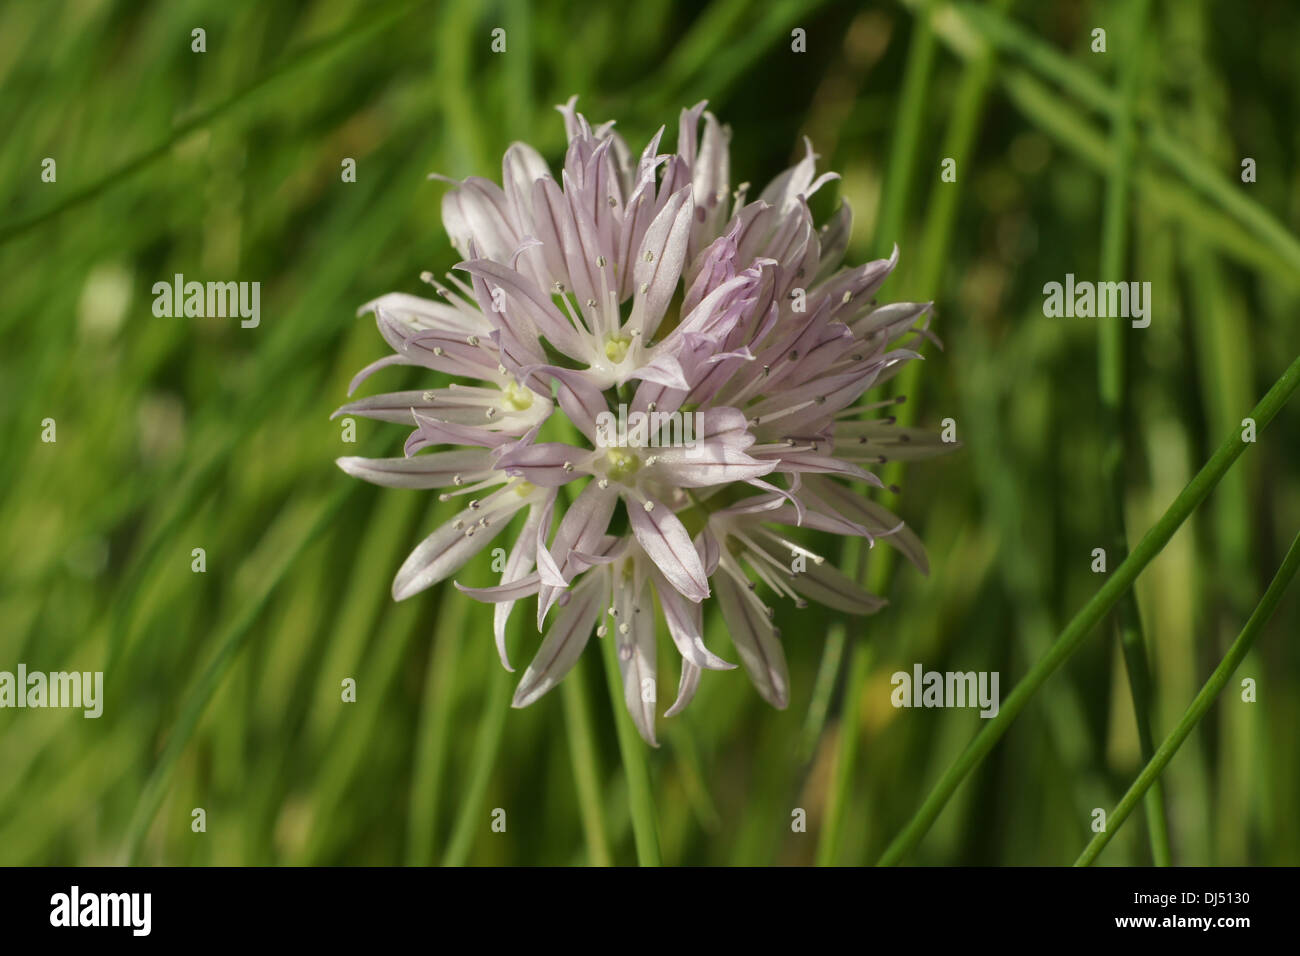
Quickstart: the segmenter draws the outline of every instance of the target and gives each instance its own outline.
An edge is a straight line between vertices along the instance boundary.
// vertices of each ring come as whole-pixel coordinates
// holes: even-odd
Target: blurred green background
[[[1121,2],[843,3],[784,0],[632,3],[144,2],[9,0],[0,10],[0,430],[0,670],[104,670],[107,702],[99,721],[65,710],[0,710],[0,864],[576,864],[635,862],[627,782],[596,642],[561,690],[518,712],[491,642],[491,610],[443,587],[394,605],[389,582],[408,550],[457,508],[426,493],[372,488],[341,474],[339,454],[400,454],[405,429],[359,419],[356,445],[329,419],[354,371],[388,350],[357,305],[389,290],[421,293],[420,270],[445,271],[457,259],[440,225],[441,186],[425,174],[500,176],[500,154],[517,138],[560,160],[564,127],[552,107],[575,92],[590,119],[613,119],[634,148],[701,98],[732,128],[732,181],[762,184],[802,153],[801,134],[843,178],[817,199],[823,216],[840,194],[856,211],[850,262],[902,248],[882,299],[934,299],[942,353],[929,348],[907,407],[920,423],[956,420],[961,452],[896,473],[903,493],[882,495],[926,540],[933,572],[867,567],[892,604],[868,620],[777,604],[793,681],[788,711],[769,709],[740,672],[708,675],[686,715],[660,722],[661,748],[647,755],[663,861],[686,864],[871,863],[982,724],[974,710],[896,710],[888,702],[894,670],[999,670],[1003,698],[1103,579],[1090,571],[1092,548],[1111,546],[1116,500],[1103,466],[1118,451],[1123,515],[1134,543],[1300,350],[1299,7],[1289,0]],[[1070,863],[1090,837],[1092,808],[1111,808],[1143,765],[1121,646],[1109,618],[1035,697],[907,860],[924,864]],[[1289,405],[1143,575],[1136,590],[1151,661],[1153,734],[1162,740],[1251,612],[1300,522],[1300,407]],[[1162,778],[1175,864],[1300,863],[1300,613],[1294,593]],[[1044,282],[1101,277],[1104,244],[1123,278],[1153,283],[1152,325],[1042,315]],[[172,278],[261,281],[261,323],[153,316],[151,285]],[[1121,329],[1128,393],[1113,417],[1098,396],[1100,328]],[[1139,810],[1101,856],[1104,863],[1150,863],[1148,824]],[[512,658],[525,661],[538,640],[522,607],[512,619]],[[368,391],[418,387],[433,373],[395,369]],[[720,619],[709,617],[707,642],[735,659]],[[1111,125],[1130,108],[1134,134],[1125,149]],[[1115,176],[1128,179],[1127,201],[1106,212]],[[666,637],[659,656],[666,686],[678,669]],[[459,578],[489,583],[486,552]],[[1240,701],[1240,677],[1257,679],[1258,702]],[[1241,183],[1242,158],[1257,161],[1257,183]],[[956,158],[956,183],[940,181],[942,158]],[[42,158],[57,160],[57,182],[41,182]],[[206,54],[190,51],[193,28],[206,29]],[[343,158],[356,159],[357,182],[340,181]],[[507,52],[490,52],[494,28],[506,29]],[[357,702],[340,701],[343,679],[356,679]],[[806,30],[807,53],[791,52],[793,29]],[[207,573],[190,570],[195,547],[206,549]],[[43,419],[56,419],[57,442],[41,441]],[[1107,30],[1106,53],[1090,50],[1096,27]],[[493,809],[506,810],[506,833],[491,831]]]

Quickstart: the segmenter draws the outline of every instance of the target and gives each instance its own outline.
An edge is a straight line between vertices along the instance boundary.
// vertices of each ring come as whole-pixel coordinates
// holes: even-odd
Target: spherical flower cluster
[[[393,594],[399,601],[450,577],[523,515],[497,585],[458,588],[472,598],[495,603],[495,638],[504,666],[506,621],[516,602],[536,595],[541,644],[518,684],[514,706],[531,704],[569,672],[593,633],[616,642],[628,709],[644,739],[655,742],[656,600],[682,661],[678,697],[665,716],[679,712],[693,697],[703,671],[733,668],[703,644],[703,604],[715,596],[740,661],[761,695],[778,708],[788,703],[788,677],[780,636],[757,586],[803,605],[812,600],[849,613],[868,614],[884,604],[793,537],[792,527],[889,542],[925,571],[921,544],[896,516],[852,488],[852,483],[881,486],[869,467],[893,458],[920,458],[946,449],[933,435],[865,414],[895,403],[859,401],[919,354],[899,343],[925,336],[929,303],[876,304],[875,296],[898,257],[843,267],[852,216],[846,204],[818,229],[806,200],[836,174],[816,174],[813,150],[749,201],[747,183],[730,192],[728,132],[701,104],[681,114],[676,153],[660,153],[661,128],[637,158],[609,122],[593,128],[571,101],[562,108],[569,143],[559,181],[536,150],[517,142],[504,154],[502,186],[476,176],[455,184],[443,200],[443,223],[463,259],[444,283],[424,275],[441,300],[393,292],[365,305],[394,353],[359,372],[351,387],[388,365],[418,365],[461,379],[445,388],[384,394],[352,401],[337,412],[413,426],[402,458],[338,460],[348,474],[392,488],[446,489],[443,497],[465,496],[466,508],[420,543],[395,575]]]

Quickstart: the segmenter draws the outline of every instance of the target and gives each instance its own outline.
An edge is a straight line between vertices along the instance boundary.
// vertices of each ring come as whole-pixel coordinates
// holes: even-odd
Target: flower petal
[[[647,496],[643,505],[629,500],[627,508],[632,529],[642,548],[673,587],[691,601],[699,602],[709,596],[709,583],[701,560],[684,525],[666,506]]]
[[[534,565],[536,535],[544,514],[549,517],[549,512],[540,504],[533,504],[506,562],[502,576],[502,586],[528,580],[530,594],[534,593],[532,579],[538,579],[537,575],[529,573]],[[506,644],[506,626],[515,601],[505,601],[497,604],[494,610],[494,638],[502,664],[507,671],[514,671],[509,662]]]
[[[475,426],[446,422],[412,411],[418,428],[408,439],[404,449],[408,457],[424,447],[437,444],[470,445],[491,448],[514,443],[518,440],[516,436]]]
[[[701,604],[687,601],[674,589],[670,587],[658,572],[652,572],[651,578],[655,581],[657,593],[672,640],[684,659],[703,669],[722,670],[734,669],[736,665],[726,661],[708,649],[703,643],[702,608]]]
[[[441,331],[462,336],[477,332],[485,334],[492,326],[481,313],[475,310],[461,309],[447,303],[403,293],[389,293],[363,304],[358,310],[358,315],[370,312],[375,314],[377,321],[381,315],[386,316],[407,334],[417,334],[423,331]]]
[[[613,487],[601,488],[598,482],[590,481],[565,513],[556,532],[553,545],[554,551],[562,556],[557,566],[549,550],[545,551],[548,565],[543,565],[540,556],[544,549],[539,546],[539,570],[545,586],[539,594],[538,609],[538,624],[539,628],[546,614],[577,572],[571,558],[571,552],[593,554],[599,550],[618,501],[618,494]]]
[[[669,709],[664,713],[664,717],[672,717],[682,712],[694,697],[699,685],[702,670],[688,660],[683,659],[677,699]]]
[[[719,124],[713,114],[706,112],[704,116],[705,127],[698,154],[693,170],[693,198],[697,212],[691,236],[690,257],[694,258],[700,248],[715,237],[726,220],[729,183],[729,130]]]
[[[694,543],[708,576],[712,577],[718,566],[720,559],[720,547],[717,538],[707,526],[697,534]]]
[[[451,576],[500,534],[508,524],[515,511],[529,503],[529,498],[520,496],[508,489],[494,495],[486,501],[459,513],[456,517],[423,540],[408,557],[395,576],[392,589],[394,599],[401,601]],[[485,527],[480,522],[484,519],[489,519]]]
[[[804,569],[789,576],[790,585],[796,592],[813,601],[848,613],[864,615],[874,613],[887,604],[886,600],[866,591],[828,562],[819,563],[809,560]]]
[[[401,488],[428,489],[445,487],[479,476],[493,469],[491,454],[484,449],[459,449],[411,457],[388,458],[340,457],[335,462],[348,475],[382,486]]]
[[[618,610],[617,624],[605,639],[615,640],[618,660],[624,687],[624,703],[640,735],[652,746],[658,746],[654,733],[655,707],[657,697],[655,632],[653,607],[647,588],[642,587],[637,598],[632,599],[635,582],[616,588],[615,605]]]
[[[331,414],[331,420],[349,414],[397,424],[414,425],[415,421],[412,415],[412,409],[430,412],[434,410],[436,402],[430,392],[423,390],[378,394],[347,403]]]
[[[525,339],[529,331],[542,336],[556,348],[575,359],[586,357],[587,349],[571,321],[560,313],[552,301],[538,289],[535,283],[509,267],[480,257],[458,263],[455,268],[479,277],[501,289],[518,307],[517,312],[499,314],[526,320],[526,327],[512,329],[516,337]]]
[[[852,210],[848,200],[841,198],[841,205],[822,228],[819,238],[820,247],[818,271],[814,279],[814,285],[818,284],[834,272],[840,265],[847,249],[852,227]]]
[[[540,576],[535,571],[521,577],[494,586],[479,588],[465,586],[453,581],[455,588],[473,599],[485,603],[508,603],[531,596],[540,589]]]
[[[575,463],[583,461],[591,454],[585,450],[561,442],[526,445],[518,444],[500,456],[496,465],[510,475],[521,476],[533,484],[545,487],[558,487],[584,475],[575,470]]]
[[[852,491],[834,481],[818,477],[805,479],[808,487],[825,500],[843,517],[864,527],[871,533],[882,538],[887,543],[896,548],[924,574],[929,575],[928,558],[920,538],[899,517],[883,506]]]
[[[443,196],[442,215],[444,226],[453,244],[462,255],[468,255],[471,242],[475,243],[485,257],[503,263],[519,243],[519,238],[512,226],[505,194],[499,186],[482,177],[470,177]]]
[[[640,367],[629,377],[658,384],[670,389],[688,390],[691,384],[687,379],[682,366],[676,357],[670,354],[660,354],[649,363]]]
[[[513,697],[512,706],[518,708],[526,707],[556,685],[575,664],[589,639],[601,610],[601,596],[606,582],[606,576],[598,572],[589,575],[574,589],[572,599],[557,616],[535,656],[526,669]]]
[[[725,572],[716,577],[716,590],[728,632],[744,667],[761,696],[776,708],[783,709],[788,705],[788,671],[782,646],[768,617],[754,605],[758,602]]]
[[[752,479],[768,474],[778,467],[779,461],[756,459],[743,452],[719,443],[701,442],[692,447],[675,447],[658,450],[655,456],[657,472],[664,475],[669,484],[679,487],[707,487]]]
[[[685,262],[690,229],[694,212],[694,204],[689,187],[683,187],[674,193],[648,227],[633,264],[636,291],[632,315],[627,325],[628,330],[637,330],[648,341],[655,333],[675,292]]]

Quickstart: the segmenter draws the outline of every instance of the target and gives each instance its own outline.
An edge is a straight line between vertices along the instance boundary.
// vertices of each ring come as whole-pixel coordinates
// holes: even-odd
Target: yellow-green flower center
[[[634,453],[622,448],[615,447],[607,450],[606,457],[608,477],[613,480],[624,481],[638,470],[641,463],[639,457]]]
[[[530,408],[534,400],[534,393],[530,390],[521,386],[516,382],[511,382],[503,390],[503,402],[510,409],[514,411],[522,411]]]
[[[627,335],[618,334],[607,336],[604,349],[606,357],[615,364],[621,363],[626,357],[631,345],[632,339]]]

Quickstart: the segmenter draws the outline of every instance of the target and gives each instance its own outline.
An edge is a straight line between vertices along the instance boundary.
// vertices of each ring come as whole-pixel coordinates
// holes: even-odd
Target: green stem
[[[837,753],[828,794],[827,806],[817,848],[816,863],[820,866],[833,866],[838,864],[842,848],[841,832],[844,810],[847,805],[859,748],[860,727],[858,701],[859,693],[870,672],[874,647],[861,640],[854,644],[845,685],[845,698],[840,722]]]
[[[573,673],[560,685],[576,793],[588,852],[589,863],[594,866],[606,867],[611,865],[611,857],[602,805],[600,801],[598,763],[596,759],[587,689],[580,673]]]
[[[504,668],[493,666],[489,689],[479,723],[479,734],[476,740],[469,782],[461,802],[461,808],[446,855],[441,862],[443,866],[463,866],[476,838],[488,824],[491,815],[484,813],[484,803],[501,745],[511,692],[511,675]]]
[[[1054,81],[1093,110],[1112,116],[1121,108],[1117,94],[1086,69],[1074,63],[1050,45],[995,10],[969,3],[951,3],[936,9],[932,16],[945,18],[950,32],[965,26],[1001,50],[1015,55],[1036,72]],[[1171,166],[1190,184],[1215,201],[1271,246],[1294,267],[1300,268],[1300,240],[1237,184],[1200,158],[1200,153],[1157,126],[1151,125],[1145,132],[1144,145],[1155,155]],[[908,6],[915,8],[925,5],[926,0],[907,0]]]
[[[874,246],[878,255],[888,255],[894,243],[899,240],[905,218],[919,144],[926,103],[926,95],[934,57],[935,39],[929,16],[921,15],[915,20],[899,103],[897,131],[894,137],[888,165],[889,175],[882,199]]]
[[[4,244],[71,209],[90,201],[171,153],[173,147],[192,133],[209,125],[244,103],[273,82],[318,62],[322,62],[339,49],[366,41],[384,32],[417,6],[418,2],[409,2],[393,8],[387,15],[377,17],[369,10],[346,27],[304,47],[222,101],[177,125],[163,141],[71,194],[51,207],[20,220],[0,227],[0,244]]]
[[[1076,614],[1051,647],[1009,694],[996,717],[992,718],[942,776],[919,809],[878,860],[881,865],[895,865],[919,843],[965,777],[984,759],[1042,684],[1075,652],[1095,626],[1113,607],[1243,452],[1246,445],[1237,429],[1223,443],[1088,603]],[[1300,357],[1296,358],[1250,413],[1259,431],[1266,427],[1300,385]]]
[[[1300,568],[1300,535],[1297,535],[1281,565],[1261,600],[1225,656],[1185,712],[1181,719],[1108,817],[1106,829],[1095,835],[1075,862],[1076,866],[1091,865],[1146,792],[1153,786],[1178,749],[1209,709],[1255,641],[1275,610],[1291,580]]]
[[[439,818],[441,792],[447,760],[453,708],[459,670],[457,665],[466,629],[466,602],[456,593],[445,587],[439,593],[438,621],[425,679],[408,816],[407,865],[428,866],[437,858],[436,842]]]
[[[813,759],[826,722],[840,671],[846,639],[846,630],[842,622],[836,622],[829,630],[816,677],[808,711],[802,732],[799,753],[800,759],[806,763]]]
[[[321,504],[305,504],[293,512],[285,511],[262,542],[276,541],[275,558],[270,567],[258,577],[256,590],[235,611],[215,641],[216,652],[184,698],[184,706],[172,726],[165,745],[137,801],[124,837],[120,861],[127,866],[136,865],[144,841],[165,796],[170,777],[210,702],[243,647],[249,632],[264,610],[271,597],[308,546],[325,530],[355,489],[346,485],[331,493]],[[286,538],[292,528],[300,529],[289,538],[287,546],[274,536],[283,529]]]
[[[612,864],[608,832],[601,801],[596,750],[591,724],[590,694],[579,667],[560,684],[573,772],[590,865],[605,867]],[[562,441],[581,442],[582,436],[576,426],[566,421],[563,426]],[[562,489],[567,504],[572,503],[569,489]],[[621,689],[615,699],[622,700]]]
[[[1127,242],[1127,208],[1134,152],[1133,107],[1142,60],[1140,42],[1150,0],[1136,0],[1127,7],[1128,20],[1124,25],[1127,54],[1122,61],[1118,105],[1112,117],[1115,160],[1108,173],[1100,252],[1102,280],[1123,281]],[[1102,468],[1104,486],[1110,490],[1111,560],[1122,560],[1128,554],[1124,507],[1124,438],[1133,416],[1126,410],[1125,350],[1127,329],[1118,321],[1106,321],[1098,325],[1099,391],[1105,428]],[[1151,694],[1149,661],[1138,604],[1132,589],[1121,598],[1114,615],[1127,669],[1142,760],[1150,761],[1154,748],[1151,726]],[[1146,802],[1152,857],[1157,867],[1170,864],[1170,843],[1162,791],[1158,782],[1148,793]]]
[[[641,866],[657,866],[661,864],[657,830],[657,819],[644,744],[623,705],[623,687],[617,656],[616,641],[610,636],[597,639],[602,648],[621,757],[627,781],[630,812],[638,861]]]
[[[869,674],[871,659],[870,649],[858,641],[851,650],[847,688],[840,728],[839,747],[818,848],[818,861],[832,866],[838,859],[842,819],[858,750],[857,694]],[[941,155],[956,160],[959,184],[965,181],[967,165],[996,63],[990,49],[968,64],[958,89],[951,120],[944,137]],[[914,287],[935,298],[953,232],[960,188],[957,183],[940,183],[932,189]],[[899,183],[890,183],[880,227],[898,233],[905,210],[905,191],[910,181],[899,174]],[[897,558],[891,549],[883,549],[873,555],[867,589],[883,594],[888,588]],[[896,381],[893,394],[915,396],[920,363],[909,363]],[[898,144],[891,158],[891,176],[897,163],[913,164],[917,145],[915,140]],[[865,559],[861,542],[849,549],[847,573],[857,576]],[[898,407],[895,414],[900,427],[913,423],[919,403],[914,400]],[[902,463],[890,462],[882,478],[887,486],[895,486],[902,478]],[[921,8],[917,28],[932,46],[934,38],[926,8]],[[899,123],[900,129],[914,136],[920,128],[906,116]],[[913,91],[905,88],[899,111],[909,109],[914,102]],[[921,84],[927,77],[909,72],[906,78]],[[916,56],[924,55],[927,74],[932,51],[924,50]],[[1002,10],[1010,7],[1012,0],[994,0]],[[879,230],[878,250],[889,236]],[[923,98],[924,88],[914,95]]]
[[[897,131],[889,159],[888,178],[876,227],[875,248],[879,254],[886,255],[898,239],[906,213],[912,177],[918,150],[927,89],[934,56],[935,39],[928,16],[919,16],[914,24],[898,111]],[[820,865],[836,865],[841,848],[841,830],[858,752],[858,691],[869,672],[871,650],[863,641],[856,641],[850,653],[849,672],[839,726],[838,750],[818,841],[817,860]],[[846,572],[858,578],[864,562],[862,542],[856,542],[856,547],[850,545]],[[873,568],[887,569],[888,554],[882,554]]]

